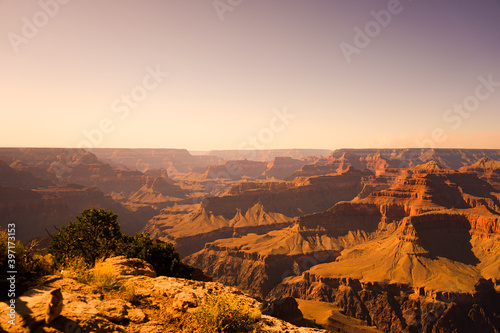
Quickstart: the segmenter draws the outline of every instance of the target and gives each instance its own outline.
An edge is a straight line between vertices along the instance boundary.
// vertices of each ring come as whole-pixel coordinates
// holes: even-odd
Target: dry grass
[[[118,276],[110,265],[106,264],[101,260],[97,261],[93,269],[89,269],[83,258],[76,258],[76,259],[66,264],[66,267],[60,273],[65,277],[74,279],[81,283],[89,284],[101,289],[109,290],[119,288]]]
[[[216,332],[242,332],[253,331],[257,322],[260,318],[261,314],[257,309],[252,308],[248,305],[234,298],[218,295],[209,295],[201,306],[199,306],[193,316],[187,332],[213,333]]]
[[[113,289],[121,286],[118,281],[118,277],[116,273],[110,265],[106,264],[101,261],[98,261],[95,266],[91,273],[92,277],[90,283],[95,286],[102,289]]]
[[[90,272],[88,267],[83,258],[76,258],[71,261],[66,263],[64,267],[60,272],[63,277],[67,278],[71,278],[76,280],[82,283],[88,283],[90,278]]]

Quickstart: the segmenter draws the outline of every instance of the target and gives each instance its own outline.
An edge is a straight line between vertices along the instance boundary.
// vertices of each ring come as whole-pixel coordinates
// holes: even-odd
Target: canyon
[[[255,298],[269,302],[289,297],[296,298],[301,306],[328,303],[343,316],[352,317],[364,326],[386,332],[467,332],[476,326],[485,332],[496,332],[500,324],[500,150],[460,149],[362,149],[259,151],[254,152],[218,151],[192,153],[181,149],[94,149],[87,151],[72,149],[0,148],[0,213],[3,225],[14,222],[18,225],[20,239],[26,242],[36,237],[44,237],[89,207],[110,209],[118,215],[123,233],[131,234],[144,230],[160,240],[172,242],[186,262],[200,269],[217,282],[243,290]]]

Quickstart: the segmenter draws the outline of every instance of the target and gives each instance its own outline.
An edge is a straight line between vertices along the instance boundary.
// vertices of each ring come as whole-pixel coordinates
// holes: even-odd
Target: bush
[[[49,254],[44,256],[34,249],[37,243],[33,243],[26,246],[17,240],[15,243],[15,247],[10,249],[14,250],[15,256],[15,267],[19,277],[23,277],[27,279],[34,278],[53,273],[55,270],[55,262],[53,256]],[[8,235],[6,231],[0,229],[0,265],[3,272],[9,271],[8,266],[8,261],[7,261],[9,252]]]
[[[259,311],[236,299],[219,295],[208,295],[203,303],[196,311],[193,315],[193,319],[187,331],[192,332],[211,333],[218,332],[244,332],[253,331],[260,316]]]
[[[82,215],[77,217],[77,222],[71,222],[63,227],[53,236],[48,248],[48,252],[53,255],[57,263],[65,267],[72,265],[81,257],[88,268],[93,267],[98,259],[103,259],[115,255],[123,255],[129,258],[138,258],[149,262],[154,268],[157,274],[175,277],[191,278],[194,268],[181,262],[179,254],[171,243],[167,243],[151,239],[149,233],[137,234],[133,237],[122,235],[117,220],[118,216],[111,211],[98,210],[93,208],[82,211]]]
[[[21,291],[37,278],[45,275],[52,274],[55,270],[55,263],[54,259],[50,254],[43,256],[33,249],[37,243],[33,243],[27,246],[23,245],[20,241],[14,241],[14,248],[11,247],[15,254],[15,267],[19,284],[19,291]],[[1,271],[0,278],[0,287],[5,290],[4,286],[7,286],[7,271],[13,270],[8,265],[9,244],[7,231],[0,229],[0,267]],[[7,296],[7,293],[0,295],[0,300]]]
[[[175,249],[173,244],[151,239],[149,233],[140,233],[142,234],[137,234],[133,237],[128,236],[124,236],[123,241],[123,247],[122,254],[130,258],[138,258],[147,261],[153,266],[158,276],[159,275],[164,275],[174,277],[191,278],[194,270],[192,266],[182,263],[179,253]]]

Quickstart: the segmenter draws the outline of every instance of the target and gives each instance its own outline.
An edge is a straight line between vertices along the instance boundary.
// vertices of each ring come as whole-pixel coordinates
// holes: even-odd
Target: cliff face
[[[17,238],[24,242],[36,236],[46,235],[45,229],[54,232],[54,226],[59,227],[63,224],[67,224],[69,220],[73,220],[85,209],[93,207],[111,210],[120,215],[120,224],[124,233],[132,234],[140,230],[141,226],[134,215],[117,202],[106,196],[97,187],[87,187],[76,185],[66,185],[47,189],[29,190],[12,187],[0,187],[0,222],[4,227],[8,223],[16,223],[16,232]]]
[[[255,185],[251,190],[241,192],[241,189],[237,195],[229,195],[221,197],[209,197],[204,200],[203,205],[207,211],[229,218],[235,215],[237,209],[245,211],[257,202],[261,202],[266,210],[276,212],[292,217],[323,211],[329,208],[339,201],[345,201],[352,200],[361,190],[363,186],[362,182],[365,177],[369,177],[372,173],[359,171],[350,169],[340,174],[297,179],[290,185],[279,188],[278,186],[270,187],[266,184],[259,186]]]
[[[487,157],[484,157],[473,165],[460,168],[460,172],[468,172],[476,174],[482,179],[485,180],[493,186],[495,190],[500,192],[500,162],[491,159]]]
[[[267,177],[272,177],[278,179],[283,179],[289,176],[306,164],[311,163],[305,159],[294,159],[290,157],[277,157],[267,164],[267,170],[262,174]]]
[[[266,264],[266,258],[256,254],[249,254],[245,252],[231,249],[223,248],[211,244],[207,244],[202,254],[196,254],[185,260],[196,267],[205,267],[204,273],[212,277],[217,277],[217,281],[225,285],[234,286],[239,289],[248,291],[253,295],[262,297],[280,282],[280,277],[290,264],[289,262],[280,262],[280,267],[274,267],[273,271],[278,277],[270,277],[268,274],[269,268]]]
[[[138,231],[143,227],[155,237],[172,242],[185,258],[219,281],[240,287],[262,297],[267,294],[285,278],[291,276],[297,284],[287,285],[302,296],[334,302],[347,313],[376,325],[386,331],[439,331],[467,325],[489,325],[495,318],[487,306],[471,303],[465,308],[449,303],[451,298],[471,301],[475,292],[475,283],[482,278],[500,280],[500,193],[498,189],[498,162],[485,158],[470,166],[455,170],[447,169],[468,165],[485,156],[495,159],[500,152],[493,150],[389,149],[371,150],[338,150],[325,157],[286,157],[260,161],[235,161],[232,167],[219,157],[196,157],[183,150],[103,150],[98,153],[108,159],[103,163],[95,154],[63,149],[0,149],[0,198],[0,216],[2,223],[18,222],[20,233],[26,239],[45,234],[44,229],[65,223],[89,207],[112,209],[118,216],[124,232]],[[233,169],[234,164],[242,170],[236,177],[219,177],[217,173]],[[306,274],[315,280],[302,289],[305,282],[296,279]],[[213,170],[213,178],[192,171]],[[123,164],[140,169],[135,171],[124,168]],[[172,169],[176,183],[168,177]],[[288,181],[275,180],[290,176]]]
[[[205,273],[218,281],[227,285],[235,286],[256,296],[265,297],[267,293],[287,276],[299,274],[316,264],[334,261],[340,254],[341,247],[325,235],[312,234],[296,225],[285,229],[271,231],[264,235],[248,234],[239,238],[220,239],[212,243],[207,243],[204,249],[185,258],[186,262],[203,269]]]
[[[220,164],[224,162],[223,158],[218,157],[211,155],[191,155],[186,149],[123,149],[101,148],[95,148],[90,151],[104,161],[115,164],[123,165],[130,169],[143,172],[152,169],[165,168],[171,176],[190,172],[194,168],[206,167],[210,165]]]
[[[199,206],[188,208],[181,206],[177,206],[163,209],[161,214],[157,215],[149,221],[144,229],[149,232],[155,237],[174,242],[178,251],[183,257],[202,249],[207,242],[211,242],[221,238],[224,238],[252,233],[262,234],[276,229],[280,229],[294,223],[291,219],[282,214],[266,211],[261,203],[257,203],[245,211],[237,209],[233,216],[229,218],[209,212],[204,208]]]
[[[165,170],[158,170],[151,175],[159,174],[159,178],[152,178],[138,171],[133,171],[122,168],[116,168],[102,162],[94,155],[83,150],[69,149],[14,149],[0,148],[0,183],[2,198],[0,202],[1,221],[17,222],[22,231],[20,238],[25,241],[32,237],[46,236],[45,228],[54,232],[54,226],[60,226],[81,213],[84,209],[94,207],[112,210],[119,215],[122,229],[125,233],[133,233],[141,230],[149,219],[158,213],[162,205],[171,205],[180,200],[184,200],[190,192],[182,189],[170,180]],[[107,195],[112,195],[113,199]]]
[[[380,207],[374,204],[363,204],[352,202],[340,202],[326,211],[299,217],[296,221],[297,225],[305,229],[317,230],[318,228],[324,230],[330,236],[341,236],[345,235],[350,231],[362,230],[369,233],[377,230],[379,222],[382,220],[383,214]]]
[[[200,267],[217,280],[248,290],[263,297],[276,282],[288,275],[299,275],[306,271],[322,279],[356,278],[363,283],[388,281],[405,284],[411,287],[426,287],[431,292],[448,291],[471,292],[475,282],[484,277],[500,279],[498,271],[500,248],[494,241],[498,236],[500,216],[498,209],[498,198],[493,187],[472,173],[464,173],[442,168],[436,163],[430,162],[405,171],[405,175],[396,179],[390,188],[372,193],[364,198],[358,197],[348,202],[339,202],[325,211],[295,217],[293,226],[261,235],[248,235],[238,238],[221,239],[206,245],[203,250],[190,256],[186,260]],[[254,190],[256,185],[248,183],[248,188]],[[239,193],[245,189],[237,188],[234,193]]]
[[[241,160],[245,159],[264,162],[272,161],[274,158],[286,156],[295,159],[306,159],[312,157],[315,159],[321,156],[325,156],[332,152],[331,150],[319,149],[274,149],[272,150],[211,150],[206,154],[210,156],[218,156],[226,160]]]
[[[499,326],[500,293],[494,289],[494,283],[490,280],[479,280],[474,287],[474,291],[470,294],[450,293],[426,293],[424,289],[413,290],[410,286],[402,284],[376,283],[364,283],[351,278],[331,279],[322,278],[305,272],[302,276],[289,278],[270,292],[269,298],[281,298],[289,296],[304,299],[323,301],[333,303],[341,308],[345,314],[363,320],[369,325],[373,325],[384,332],[473,332],[477,331],[486,332],[494,332]]]
[[[136,191],[146,184],[148,177],[141,172],[124,169],[115,168],[108,164],[102,162],[93,154],[87,153],[75,157],[61,175],[63,181],[67,183],[73,183],[88,186],[98,186],[104,193],[109,194],[112,192],[122,192],[127,195]]]
[[[263,162],[243,160],[232,160],[228,161],[221,165],[212,165],[207,167],[203,174],[204,177],[208,179],[226,179],[239,180],[245,177],[256,178],[262,177],[263,173],[267,170],[267,163]]]
[[[157,177],[155,178],[148,178],[145,185],[140,188],[137,192],[131,194],[127,199],[128,203],[138,204],[140,205],[152,207],[157,209],[162,208],[184,199],[189,191],[184,190],[177,185],[172,184],[162,177]]]
[[[493,187],[473,174],[438,168],[432,162],[413,169],[412,177],[394,185],[389,189],[374,193],[363,199],[355,199],[349,204],[376,207],[382,222],[393,227],[373,238],[345,249],[335,262],[315,266],[310,270],[319,276],[331,278],[351,277],[366,281],[381,281],[388,280],[420,287],[424,286],[438,290],[451,290],[470,291],[477,280],[483,277],[500,279],[500,274],[491,267],[499,264],[497,254],[500,249],[491,242],[500,236],[498,226],[500,219],[498,200]],[[341,221],[340,225],[349,225],[349,214],[341,213],[335,218],[331,210],[325,217],[328,225],[336,225],[336,219]],[[352,229],[360,228],[372,234],[377,227],[374,223],[351,225]],[[319,219],[313,220],[307,225],[325,225]],[[354,220],[360,222],[360,217]],[[346,204],[342,203],[333,208]]]
[[[306,164],[289,176],[284,179],[287,180],[292,180],[297,177],[310,177],[314,176],[332,174],[339,173],[343,172],[347,170],[351,167],[361,170],[360,165],[357,161],[350,161],[344,155],[338,158],[332,158],[328,157],[319,159],[311,164]]]
[[[228,195],[220,197],[208,197],[203,200],[201,207],[195,206],[184,209],[178,207],[166,208],[158,215],[149,221],[145,229],[158,237],[175,242],[183,255],[188,255],[203,248],[205,243],[216,239],[246,234],[250,232],[261,234],[288,226],[293,223],[292,218],[306,214],[324,211],[340,201],[353,199],[363,187],[362,183],[365,177],[370,177],[371,173],[350,169],[341,174],[301,179],[297,179],[293,182],[241,183],[228,191]]]
[[[232,285],[258,296],[263,297],[286,276],[299,274],[315,265],[334,261],[339,255],[346,243],[354,243],[366,237],[367,233],[376,231],[381,218],[380,210],[374,205],[360,205],[344,202],[336,205],[331,209],[325,212],[302,216],[294,220],[294,225],[284,229],[272,231],[262,235],[254,234],[248,234],[239,238],[220,239],[212,243],[206,244],[204,249],[186,258],[187,262],[203,269],[205,273],[218,281],[228,285]],[[362,229],[363,233],[349,234]],[[341,240],[335,237],[346,237]]]
[[[0,160],[0,186],[6,186],[17,187],[25,189],[35,189],[35,188],[52,186],[55,184],[50,180],[37,177],[31,173],[27,172],[25,167],[23,168],[22,163],[18,163],[14,162],[10,167],[5,161]]]
[[[463,209],[484,206],[494,211],[498,211],[499,204],[498,197],[493,187],[485,181],[480,179],[473,173],[463,173],[447,169],[437,168],[435,164],[431,162],[409,170],[411,176],[398,181],[389,189],[374,192],[362,199],[358,197],[355,202],[376,204],[384,211],[384,215],[389,219],[398,220],[411,215],[416,215],[430,211],[445,209]]]
[[[339,149],[334,151],[329,155],[303,167],[288,178],[293,179],[294,177],[320,175],[338,172],[346,169],[350,166],[360,170],[368,169],[377,175],[385,173],[387,169],[395,169],[410,168],[418,165],[425,164],[432,161],[437,163],[442,167],[450,169],[457,169],[471,165],[480,159],[486,157],[500,161],[500,150],[460,149]]]
[[[10,164],[20,160],[23,164],[47,170],[53,163],[67,164],[76,156],[82,154],[82,150],[57,148],[0,148],[0,159]]]
[[[148,177],[141,172],[137,171],[129,170],[123,167],[117,168],[101,161],[93,154],[83,150],[71,149],[35,149],[9,149],[5,148],[0,150],[0,160],[11,161],[13,167],[17,168],[18,172],[32,171],[40,175],[45,182],[43,188],[54,184],[52,183],[69,183],[90,186],[97,186],[106,194],[122,192],[127,195],[140,189],[146,182]],[[30,182],[37,185],[40,184],[40,179],[38,183],[34,181]]]
[[[471,165],[483,157],[488,157],[495,160],[500,160],[500,150],[490,149],[441,149],[419,148],[410,148],[406,149],[339,149],[332,152],[327,158],[341,158],[345,154],[349,154],[352,159],[360,159],[366,162],[372,159],[368,157],[377,157],[387,160],[390,167],[399,168],[405,168],[427,163],[433,161],[445,168],[452,169],[458,169],[464,166]]]
[[[223,179],[240,180],[244,178],[265,179],[269,178],[282,179],[287,178],[303,166],[311,162],[311,158],[305,159],[294,159],[290,157],[275,157],[271,162],[262,161],[240,160],[233,160],[227,161],[223,164],[219,165],[211,165],[206,168],[195,168],[191,171],[202,174],[204,179]]]

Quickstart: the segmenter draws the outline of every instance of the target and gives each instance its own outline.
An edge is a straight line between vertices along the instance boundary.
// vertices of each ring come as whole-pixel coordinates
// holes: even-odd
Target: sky
[[[352,148],[500,148],[500,0],[357,0],[217,0],[211,1],[133,0],[0,0],[0,147],[155,148],[185,148],[191,150],[231,149]]]

